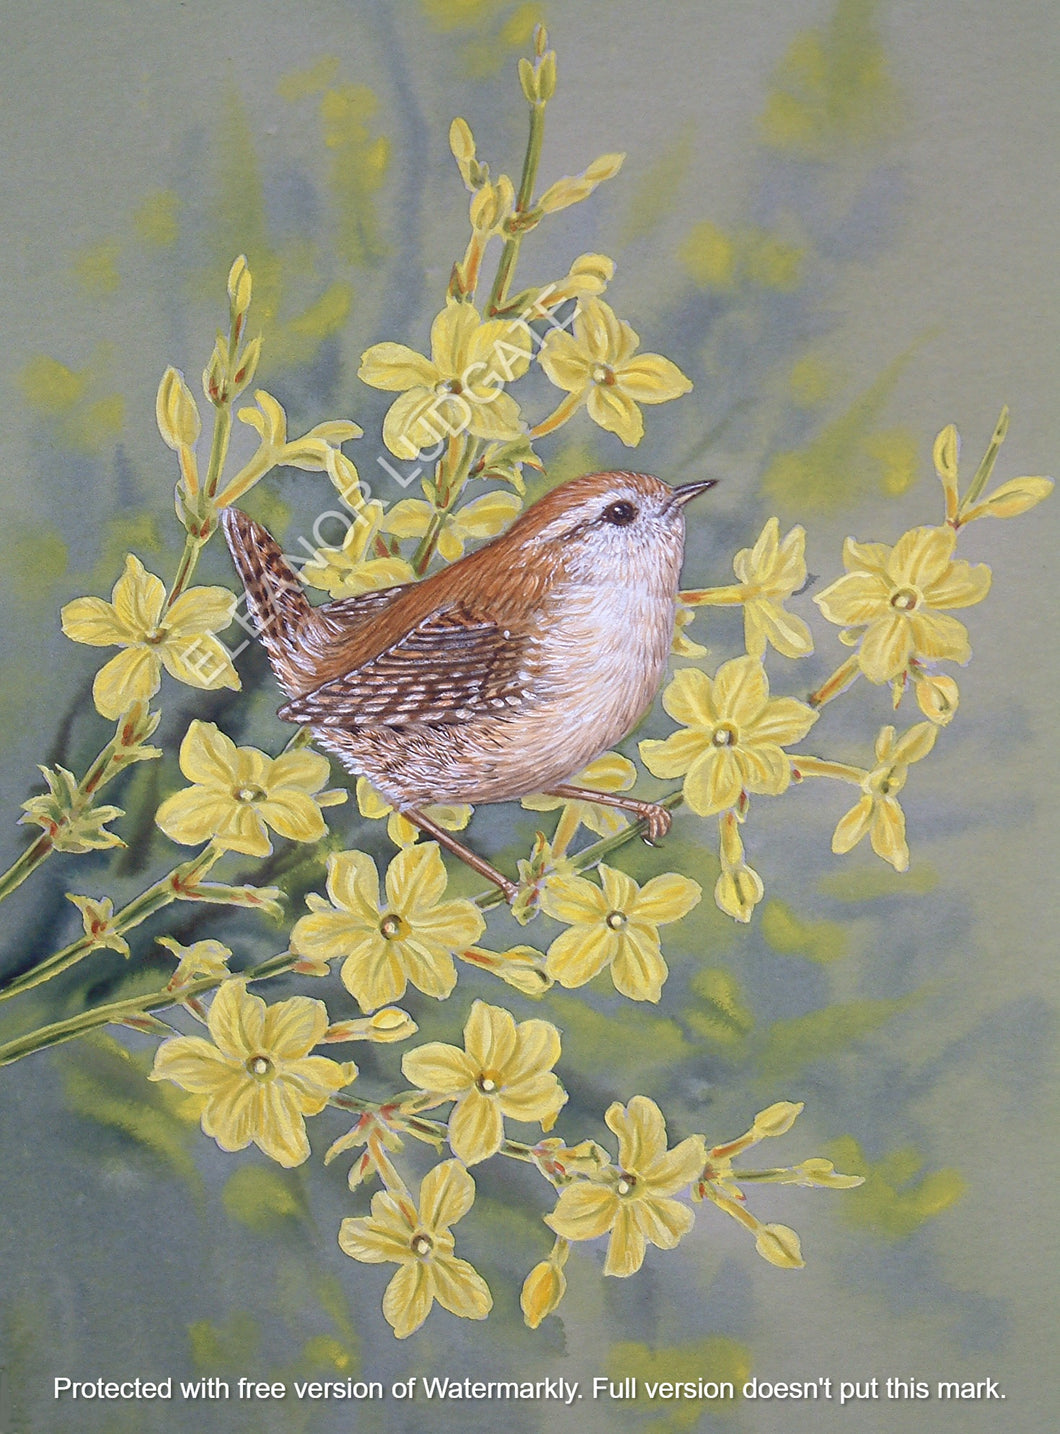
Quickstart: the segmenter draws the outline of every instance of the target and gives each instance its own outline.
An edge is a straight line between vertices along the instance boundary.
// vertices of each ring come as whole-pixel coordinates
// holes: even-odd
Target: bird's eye
[[[630,501],[620,500],[609,505],[605,508],[602,516],[605,521],[616,526],[627,526],[634,521],[637,515],[637,509]]]

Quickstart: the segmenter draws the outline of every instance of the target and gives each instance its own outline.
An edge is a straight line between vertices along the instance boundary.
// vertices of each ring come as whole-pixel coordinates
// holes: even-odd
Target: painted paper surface
[[[723,588],[771,518],[805,528],[808,587],[784,604],[813,628],[812,657],[765,656],[772,693],[805,701],[850,654],[815,602],[841,576],[843,539],[887,544],[946,517],[935,436],[955,424],[965,490],[1006,406],[1010,417],[990,486],[1053,470],[1056,452],[1052,51],[1057,22],[1039,6],[837,4],[532,6],[423,4],[8,7],[3,65],[3,583],[4,866],[27,846],[19,805],[44,792],[36,763],[83,773],[113,730],[91,695],[105,652],[62,635],[59,609],[89,595],[107,601],[133,553],[148,572],[173,575],[184,535],[172,512],[178,457],[159,437],[155,395],[172,365],[208,415],[202,383],[234,258],[245,254],[255,283],[249,330],[264,337],[255,382],[283,403],[292,438],[340,417],[365,429],[344,450],[380,502],[422,497],[413,459],[383,445],[393,394],[357,378],[365,350],[389,341],[428,356],[430,328],[467,240],[467,193],[446,141],[453,116],[465,117],[492,172],[519,175],[528,109],[515,70],[540,18],[559,57],[542,158],[543,186],[621,152],[622,171],[526,236],[519,284],[545,284],[586,253],[615,259],[605,301],[694,384],[690,393],[643,409],[644,439],[633,449],[583,411],[536,445],[547,472],[524,471],[531,497],[580,472],[633,467],[675,483],[719,479],[690,510],[683,589]],[[661,932],[670,974],[656,1001],[623,997],[610,977],[534,1000],[469,967],[443,1005],[414,990],[404,1002],[428,1038],[459,1046],[473,999],[557,1026],[567,1101],[553,1134],[616,1145],[603,1111],[642,1095],[665,1111],[670,1145],[697,1132],[728,1141],[781,1100],[805,1108],[759,1163],[790,1166],[815,1155],[865,1179],[856,1190],[746,1187],[758,1220],[799,1231],[804,1269],[776,1268],[723,1210],[704,1202],[676,1251],[651,1248],[635,1277],[604,1277],[606,1238],[573,1244],[560,1308],[529,1331],[518,1305],[522,1279],[551,1249],[554,1191],[514,1161],[472,1165],[478,1199],[454,1236],[493,1293],[490,1319],[472,1323],[435,1307],[421,1330],[398,1343],[379,1308],[392,1269],[352,1261],[336,1239],[342,1220],[366,1216],[372,1189],[348,1190],[349,1155],[324,1168],[322,1153],[350,1124],[334,1109],[307,1121],[314,1158],[303,1164],[218,1149],[175,1084],[146,1082],[158,1036],[119,1028],[28,1056],[3,1070],[4,1291],[2,1426],[48,1430],[589,1428],[674,1429],[958,1428],[979,1417],[1021,1434],[1047,1425],[1053,1299],[1046,1250],[1053,1032],[1055,670],[1045,622],[1055,608],[1055,500],[962,533],[960,558],[992,568],[991,592],[955,615],[969,630],[972,662],[940,668],[960,684],[960,704],[901,791],[911,857],[903,873],[861,844],[834,855],[833,833],[859,792],[810,777],[782,796],[754,795],[741,840],[765,890],[746,924],[717,909],[718,822],[683,807],[658,853],[632,842],[615,861],[641,885],[668,870],[700,883],[703,900]],[[276,755],[290,734],[272,715],[281,699],[255,644],[233,658],[243,689],[180,686],[160,666],[163,760],[139,763],[114,789],[124,850],[55,854],[4,901],[4,980],[76,940],[92,912],[65,894],[123,905],[184,856],[151,821],[156,805],[182,787],[177,748],[195,719]],[[325,871],[256,873],[252,860],[235,879],[280,887],[285,918],[245,911],[215,930],[195,906],[164,912],[114,947],[4,1006],[1,1042],[166,980],[174,960],[156,938],[228,940],[240,968],[278,952]],[[927,721],[911,690],[895,715],[889,689],[866,678],[822,713],[800,750],[869,769],[879,728]],[[337,547],[344,529],[313,524],[337,499],[326,473],[287,465],[239,500],[286,543]],[[468,840],[511,874],[556,815],[511,803],[478,810]],[[680,632],[708,650],[673,660],[709,673],[745,650],[741,609],[706,604]],[[325,816],[337,850],[363,846],[383,866],[397,849],[351,794]],[[377,1091],[406,1089],[395,1047],[334,1045],[316,1053],[358,1063]],[[74,1398],[54,1380],[174,1380],[172,1398]],[[647,798],[681,785],[646,773],[638,742],[667,740],[679,725],[659,706],[624,747]],[[532,1384],[531,1395],[431,1397],[426,1379]],[[649,1395],[648,1385],[728,1381],[742,1398]],[[564,927],[545,915],[496,939],[546,949]],[[217,539],[203,552],[197,584],[238,588]],[[362,1014],[334,975],[325,990],[333,1022]],[[531,422],[563,399],[535,367]],[[307,978],[261,994],[321,998],[326,984]],[[482,881],[451,863],[451,895],[471,897]],[[411,1165],[416,1180],[450,1152],[421,1149]],[[249,460],[257,435],[237,423],[236,457]],[[282,1396],[239,1390],[240,1378],[284,1387]],[[327,1379],[331,1397],[295,1390]]]

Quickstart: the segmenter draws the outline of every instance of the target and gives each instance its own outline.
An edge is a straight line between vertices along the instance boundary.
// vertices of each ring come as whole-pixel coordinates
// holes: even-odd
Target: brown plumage
[[[511,883],[424,818],[418,808],[436,802],[492,802],[558,789],[568,777],[627,734],[651,704],[663,675],[672,634],[684,535],[683,504],[712,485],[711,481],[673,489],[647,474],[619,472],[587,475],[566,483],[527,509],[506,533],[425,580],[312,607],[278,546],[265,529],[235,509],[224,512],[224,527],[232,555],[247,590],[248,606],[287,701],[278,715],[311,726],[314,737],[409,816],[513,894]],[[648,804],[608,796],[605,801],[648,817],[654,835],[666,829],[668,815]]]

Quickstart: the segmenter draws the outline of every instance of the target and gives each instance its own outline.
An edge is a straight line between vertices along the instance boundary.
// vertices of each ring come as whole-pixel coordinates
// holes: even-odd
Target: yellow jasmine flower
[[[537,1018],[517,1023],[509,1012],[476,999],[464,1029],[465,1050],[435,1041],[407,1053],[402,1060],[403,1075],[419,1089],[455,1101],[448,1125],[450,1147],[465,1164],[477,1163],[496,1153],[504,1138],[503,1117],[540,1123],[543,1130],[550,1130],[567,1097],[552,1069],[560,1054],[560,1034],[554,1026]]]
[[[671,1150],[667,1149],[665,1120],[658,1106],[645,1096],[635,1096],[626,1107],[615,1101],[604,1116],[608,1126],[619,1138],[618,1166],[607,1183],[579,1181],[564,1188],[554,1211],[544,1220],[556,1233],[570,1240],[591,1239],[611,1231],[603,1273],[624,1278],[637,1272],[643,1264],[647,1242],[664,1249],[673,1249],[694,1223],[693,1210],[672,1197],[699,1176],[707,1154],[702,1136],[690,1136]]]
[[[587,801],[544,795],[533,795],[522,799],[521,804],[526,810],[545,811],[563,808],[551,846],[554,854],[564,853],[580,825],[602,837],[612,835],[627,825],[629,820],[618,810]],[[636,779],[636,770],[632,762],[615,752],[607,752],[570,778],[570,785],[584,787],[603,793],[618,793],[630,790]]]
[[[684,795],[693,811],[705,816],[735,807],[745,792],[776,795],[785,791],[791,779],[790,760],[782,746],[802,740],[818,716],[809,706],[791,698],[770,699],[767,676],[760,660],[749,655],[724,662],[712,680],[699,669],[679,669],[663,696],[663,705],[668,714],[686,727],[663,741],[642,741],[639,749],[649,770],[658,777],[685,776]]]
[[[905,817],[896,795],[906,784],[909,764],[923,759],[933,749],[938,729],[933,722],[924,722],[916,725],[897,740],[894,726],[883,727],[875,743],[877,766],[866,774],[862,784],[863,794],[857,803],[839,822],[833,835],[832,850],[838,854],[849,852],[868,833],[873,851],[901,873],[909,867],[909,850],[905,836]]]
[[[320,1113],[334,1092],[349,1084],[357,1075],[356,1065],[307,1054],[323,1039],[329,1023],[324,1002],[299,996],[270,1005],[247,991],[244,980],[225,980],[211,1003],[208,1018],[209,1040],[199,1037],[177,1037],[164,1041],[156,1053],[151,1080],[170,1080],[184,1089],[207,1097],[200,1126],[225,1151],[236,1151],[255,1143],[265,1154],[287,1168],[301,1164],[310,1153],[303,1117]]]
[[[548,334],[538,357],[551,382],[586,404],[590,418],[602,428],[617,435],[628,446],[636,446],[644,435],[643,420],[638,405],[667,402],[691,390],[692,384],[674,363],[658,354],[635,355],[640,340],[628,323],[620,320],[602,299],[584,298],[575,317],[572,334],[555,328]]]
[[[475,904],[464,899],[442,902],[448,880],[436,842],[403,848],[390,863],[385,878],[386,903],[381,905],[377,870],[371,858],[358,850],[339,853],[329,857],[327,887],[330,904],[313,893],[306,899],[312,913],[296,922],[290,941],[297,954],[319,959],[345,958],[340,977],[365,1012],[379,1008],[403,996],[409,982],[424,993],[444,1000],[457,982],[453,954],[473,945],[485,929],[484,919]]]
[[[254,856],[267,856],[272,850],[267,828],[290,840],[312,842],[324,837],[326,829],[320,808],[346,801],[345,791],[321,791],[331,774],[328,760],[320,754],[302,749],[271,758],[254,748],[237,746],[213,724],[196,720],[191,723],[180,747],[180,769],[193,785],[167,798],[158,809],[155,822],[173,840],[190,846],[211,839],[220,847]]]
[[[241,688],[227,649],[213,634],[231,624],[236,605],[235,595],[222,587],[197,587],[186,590],[166,609],[166,588],[160,578],[146,571],[139,559],[130,554],[109,602],[97,597],[81,597],[65,605],[61,610],[62,630],[73,640],[93,646],[117,646],[124,649],[100,668],[93,685],[93,700],[102,716],[116,720],[135,700],[149,700],[160,688],[162,667],[176,679],[198,689]]]
[[[966,662],[971,655],[967,631],[961,622],[940,610],[974,605],[987,596],[992,578],[989,566],[953,559],[957,531],[948,527],[921,527],[905,533],[892,548],[876,543],[863,544],[848,538],[844,546],[845,574],[814,599],[827,620],[853,630],[847,636],[853,646],[861,636],[856,657],[861,670],[874,684],[892,680],[904,672],[912,660]]]
[[[767,522],[753,548],[741,549],[734,558],[733,565],[740,584],[728,587],[682,592],[679,599],[690,606],[742,604],[744,609],[745,645],[750,656],[763,658],[768,643],[783,655],[794,658],[813,652],[813,640],[808,626],[802,619],[785,611],[783,603],[806,584],[805,529],[796,525],[781,541],[778,518],[774,516]]]
[[[258,432],[260,442],[257,451],[250,460],[230,481],[216,499],[217,508],[224,508],[239,499],[273,467],[290,466],[307,471],[329,471],[334,475],[333,446],[362,435],[364,430],[349,420],[331,420],[317,425],[302,437],[288,440],[286,413],[282,405],[263,389],[254,392],[256,406],[238,409],[237,418]],[[356,475],[356,469],[346,459],[346,469]]]
[[[349,1257],[367,1263],[395,1262],[400,1266],[384,1293],[382,1312],[399,1340],[407,1337],[423,1324],[435,1300],[452,1313],[467,1319],[485,1319],[493,1305],[489,1287],[469,1262],[454,1257],[455,1240],[449,1230],[470,1210],[476,1193],[473,1178],[457,1160],[449,1160],[434,1167],[422,1181],[418,1207],[404,1190],[384,1190],[373,1196],[370,1216],[342,1220],[338,1244]]]
[[[370,820],[380,819],[386,815],[388,835],[395,845],[403,847],[415,844],[422,834],[421,829],[397,811],[364,777],[359,777],[356,786],[356,798],[361,815]],[[425,815],[437,824],[450,831],[458,831],[466,828],[473,814],[473,808],[469,805],[427,804],[422,809]]]
[[[697,882],[673,872],[654,877],[641,889],[629,875],[600,863],[601,888],[577,876],[553,878],[541,893],[541,907],[548,915],[571,924],[551,945],[547,953],[547,973],[567,989],[582,986],[609,965],[616,990],[632,999],[657,1002],[669,970],[661,954],[658,926],[681,919],[699,902],[702,892]]]
[[[327,591],[335,599],[357,596],[365,592],[415,581],[415,575],[410,564],[402,558],[392,555],[380,556],[374,546],[376,536],[385,524],[383,506],[373,500],[362,505],[353,517],[341,546],[319,548],[313,559],[302,567],[300,577],[310,586]]]
[[[465,504],[447,515],[437,541],[437,552],[448,562],[454,562],[462,556],[466,542],[490,538],[508,528],[522,510],[522,501],[517,494],[495,490]],[[407,499],[399,502],[389,509],[382,525],[386,531],[400,538],[421,537],[427,530],[437,511],[434,504],[419,499]]]
[[[373,387],[402,394],[392,405],[384,421],[383,438],[388,449],[399,458],[411,460],[446,437],[465,432],[476,438],[513,439],[521,433],[519,410],[514,398],[503,392],[503,385],[527,372],[531,354],[531,334],[525,323],[517,320],[483,320],[471,304],[450,302],[432,323],[430,359],[402,344],[389,342],[373,345],[363,355],[358,377]]]

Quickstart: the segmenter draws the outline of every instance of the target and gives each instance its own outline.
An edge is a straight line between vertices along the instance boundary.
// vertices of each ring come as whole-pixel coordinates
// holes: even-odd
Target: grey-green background
[[[994,565],[995,591],[967,617],[974,648],[957,719],[906,789],[914,868],[899,879],[862,849],[840,863],[827,848],[845,794],[825,783],[755,806],[746,839],[771,901],[745,930],[702,908],[666,942],[674,973],[658,1010],[642,1011],[597,990],[545,1004],[565,1033],[566,1135],[589,1135],[609,1099],[652,1094],[680,1132],[737,1133],[774,1098],[806,1100],[806,1112],[775,1157],[824,1153],[871,1176],[857,1193],[762,1190],[754,1210],[800,1230],[808,1265],[795,1274],[765,1266],[733,1223],[707,1209],[676,1254],[653,1251],[637,1279],[602,1282],[598,1250],[572,1256],[569,1300],[536,1334],[519,1323],[518,1278],[545,1250],[540,1189],[508,1172],[481,1175],[481,1205],[456,1233],[493,1288],[498,1308],[485,1326],[434,1313],[421,1334],[398,1346],[377,1313],[384,1272],[353,1265],[335,1246],[337,1220],[356,1209],[340,1164],[281,1176],[256,1153],[224,1157],[140,1079],[148,1041],[66,1048],[3,1072],[3,1409],[10,1430],[428,1430],[557,1427],[627,1430],[1047,1430],[1055,1411],[1055,642],[1056,501],[1017,521],[975,525],[965,555]],[[835,575],[843,536],[886,541],[940,513],[930,442],[945,421],[958,424],[970,472],[1004,402],[1013,414],[997,477],[1050,472],[1056,461],[1057,10],[1032,0],[610,4],[543,5],[559,53],[561,89],[549,112],[543,178],[575,172],[605,150],[629,155],[619,179],[527,240],[525,279],[554,278],[578,252],[598,248],[619,262],[609,299],[652,349],[674,356],[696,382],[692,396],[651,411],[637,465],[670,478],[723,477],[690,542],[686,582],[719,583],[770,512],[806,525],[818,590]],[[445,145],[450,117],[465,114],[494,170],[518,165],[524,118],[513,70],[534,6],[353,0],[288,5],[4,0],[0,95],[0,549],[5,623],[0,695],[9,855],[20,849],[14,819],[46,759],[82,768],[105,735],[86,694],[97,654],[61,638],[57,606],[78,593],[108,594],[127,549],[168,573],[179,545],[171,507],[172,467],[154,428],[154,389],[167,363],[195,376],[207,357],[230,258],[250,255],[267,343],[260,380],[287,405],[293,431],[337,415],[359,419],[367,437],[349,450],[383,497],[399,496],[375,463],[385,397],[356,384],[357,355],[384,337],[421,347],[464,239],[465,201]],[[584,1402],[573,1414],[533,1405],[71,1407],[52,1403],[52,1377],[420,1375],[712,1377],[746,1367],[763,1379],[999,1379],[1006,1403],[739,1404],[726,1410]],[[142,831],[126,864],[58,857],[3,907],[10,967],[72,939],[77,918],[62,892],[134,893],[172,854]],[[866,689],[826,712],[806,747],[855,761],[888,714],[887,693]],[[328,500],[323,477],[288,473],[255,498],[260,514],[295,535]],[[552,476],[630,461],[626,449],[582,420],[544,451]],[[272,689],[248,666],[249,701],[227,730],[263,745],[282,739]],[[843,653],[822,625],[811,663],[769,662],[776,690],[803,694]],[[681,816],[669,860],[711,885],[713,826]],[[534,832],[528,814],[503,808],[475,819],[480,841],[512,861]],[[469,978],[441,1014],[410,1002],[429,1033],[454,1038],[472,994],[503,1001],[499,988]],[[169,752],[189,717],[223,710],[163,689]],[[5,1031],[76,1009],[81,983],[6,1019]],[[697,618],[714,663],[737,649],[738,625]],[[88,995],[103,1000],[131,974],[102,953]],[[242,959],[277,947],[249,920],[230,937]],[[118,797],[132,811],[152,795],[146,775]],[[232,581],[223,554],[208,554],[208,580]],[[153,962],[156,925],[133,948]],[[168,791],[179,780],[171,754],[158,779]],[[316,1151],[343,1127],[323,1116]]]

